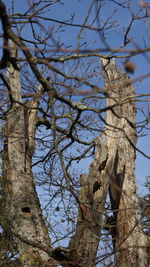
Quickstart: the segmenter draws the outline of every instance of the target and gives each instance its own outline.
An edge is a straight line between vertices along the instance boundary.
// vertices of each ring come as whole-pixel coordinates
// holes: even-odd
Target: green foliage
[[[145,233],[149,236],[150,236],[150,176],[147,176],[146,179],[146,181],[144,185],[146,189],[147,193],[142,197],[139,197],[140,212],[142,220],[143,229]]]

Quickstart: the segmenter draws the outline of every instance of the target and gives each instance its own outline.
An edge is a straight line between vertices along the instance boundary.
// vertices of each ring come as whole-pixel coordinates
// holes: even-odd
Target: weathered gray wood
[[[115,266],[124,267],[137,266],[144,267],[148,266],[147,239],[141,229],[140,221],[138,221],[137,208],[136,190],[134,168],[135,170],[135,152],[136,140],[135,117],[135,105],[133,101],[129,100],[129,97],[134,96],[134,90],[128,77],[119,69],[117,70],[114,62],[113,61],[109,63],[105,60],[101,60],[104,68],[104,73],[105,85],[108,91],[107,106],[108,107],[116,104],[116,106],[107,112],[106,119],[106,130],[108,150],[110,153],[115,150],[113,170],[110,177],[110,193],[111,203],[114,215],[114,226],[112,235],[114,239],[114,247],[116,255],[116,261]]]
[[[106,126],[103,135],[96,140],[96,151],[95,158],[90,166],[88,175],[83,174],[80,178],[80,182],[81,186],[79,212],[76,231],[75,235],[71,239],[69,247],[74,249],[73,259],[78,259],[82,266],[95,266],[96,255],[99,242],[99,238],[103,222],[102,218],[104,214],[104,206],[108,190],[109,190],[112,208],[114,216],[111,219],[111,232],[113,239],[113,244],[115,252],[115,266],[141,266],[146,267],[148,264],[147,243],[147,239],[141,230],[140,226],[140,222],[138,222],[135,179],[134,171],[135,165],[135,150],[136,140],[135,117],[135,107],[134,102],[130,101],[129,97],[134,96],[134,90],[127,76],[121,70],[117,70],[115,63],[102,60],[102,64],[104,69],[104,75],[105,85],[108,92],[106,100],[106,105],[108,109],[106,113]]]
[[[105,179],[103,178],[107,176],[103,169],[105,168],[105,164],[107,164],[107,147],[105,143],[105,137],[104,140],[98,138],[96,141],[97,145],[97,149],[95,157],[89,169],[89,173],[81,175],[80,180],[81,187],[80,196],[80,201],[78,219],[77,223],[76,232],[72,238],[69,245],[70,248],[74,249],[74,253],[73,257],[77,259],[82,266],[91,266],[89,267],[95,266],[96,255],[99,243],[99,235],[102,223],[103,209],[108,188],[107,178]]]

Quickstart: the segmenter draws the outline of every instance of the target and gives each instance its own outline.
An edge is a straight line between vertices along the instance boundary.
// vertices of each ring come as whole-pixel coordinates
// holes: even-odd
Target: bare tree
[[[148,6],[145,1],[140,1],[137,14],[132,14],[123,36],[123,45],[112,49],[105,37],[106,32],[115,28],[117,24],[110,16],[103,21],[99,21],[99,15],[106,3],[99,1],[92,1],[89,5],[85,19],[82,23],[74,23],[74,15],[68,20],[51,19],[48,8],[54,9],[64,1],[29,1],[27,11],[21,14],[13,11],[9,17],[4,1],[0,1],[0,15],[3,33],[3,48],[0,66],[1,71],[0,76],[2,83],[1,117],[3,122],[2,131],[3,146],[2,151],[3,157],[2,190],[3,196],[1,204],[2,208],[0,244],[4,247],[1,253],[2,266],[56,266],[100,266],[100,264],[119,266],[148,266],[148,249],[149,243],[148,236],[142,230],[141,221],[137,211],[137,200],[134,171],[136,150],[148,158],[150,157],[136,146],[138,130],[145,129],[149,124],[148,113],[144,115],[146,119],[137,124],[135,118],[136,108],[135,101],[144,95],[135,95],[131,79],[120,69],[112,58],[124,58],[124,70],[129,73],[134,73],[136,66],[129,58],[141,53],[149,61],[146,53],[150,47],[141,48],[132,40],[133,48],[127,49],[131,41],[129,35],[135,22],[149,19]],[[70,48],[56,37],[59,32],[61,38],[64,27],[80,28],[77,37],[77,46]],[[104,48],[88,49],[82,41],[82,34],[85,30],[91,33],[97,33]],[[132,8],[128,2],[109,1],[108,5],[129,10]],[[32,38],[23,34],[24,27],[31,31]],[[85,163],[86,167],[86,174],[77,165]],[[52,23],[56,26],[48,29],[47,23]],[[104,86],[100,80],[100,74],[104,81]],[[138,78],[146,78],[150,74]],[[6,246],[2,245],[6,239]],[[47,52],[52,55],[47,57]],[[144,97],[150,96],[146,93]]]
[[[147,238],[142,231],[137,212],[137,201],[134,170],[135,168],[135,151],[136,143],[135,112],[136,111],[134,103],[129,100],[130,96],[134,96],[134,90],[128,78],[123,74],[121,70],[117,71],[114,63],[108,64],[106,60],[103,60],[105,72],[105,81],[106,85],[111,91],[111,97],[108,98],[107,105],[109,106],[118,105],[111,110],[107,112],[107,116],[106,120],[108,127],[107,126],[108,143],[111,147],[108,150],[113,152],[114,160],[114,164],[110,179],[109,191],[110,193],[111,205],[113,213],[112,228],[112,235],[114,243],[114,248],[116,252],[116,259],[115,266],[135,266],[137,265],[144,266],[148,265],[147,258],[147,250],[148,244]]]

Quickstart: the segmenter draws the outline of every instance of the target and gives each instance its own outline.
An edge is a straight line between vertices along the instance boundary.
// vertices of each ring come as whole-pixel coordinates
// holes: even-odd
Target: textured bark
[[[106,130],[107,138],[108,151],[115,151],[114,158],[114,164],[112,173],[110,179],[110,187],[109,187],[111,203],[114,216],[112,227],[112,234],[114,247],[116,254],[116,259],[115,266],[123,267],[128,266],[128,267],[133,266],[148,266],[147,238],[142,231],[140,225],[137,214],[137,209],[136,190],[134,169],[135,167],[135,152],[136,140],[135,117],[135,105],[133,101],[131,101],[131,96],[134,96],[134,90],[129,79],[121,70],[117,70],[114,62],[109,63],[105,60],[102,60],[104,71],[105,84],[108,91],[107,107],[117,105],[107,112],[106,122],[107,126]]]
[[[96,147],[97,149],[94,160],[90,166],[88,175],[82,175],[80,178],[81,188],[80,197],[79,214],[77,223],[76,234],[72,237],[69,248],[73,248],[77,259],[79,259],[80,266],[95,266],[96,258],[97,251],[100,239],[99,240],[101,230],[104,227],[103,222],[104,210],[104,206],[110,182],[114,168],[115,161],[117,150],[117,139],[114,146],[109,141],[107,135],[106,137],[107,131],[104,134],[96,140]]]
[[[19,79],[19,74],[18,70],[14,70],[13,66],[10,64],[7,71],[7,79],[9,95],[11,95],[11,103],[6,116],[4,154],[4,177],[6,201],[5,210],[8,215],[8,220],[10,224],[10,230],[15,242],[16,242],[19,253],[20,259],[24,267],[33,266],[45,266],[48,261],[51,266],[56,266],[53,260],[49,257],[47,253],[24,242],[19,237],[50,247],[50,239],[43,219],[39,201],[35,190],[34,179],[32,172],[31,165],[32,156],[34,152],[35,144],[35,131],[36,117],[38,101],[36,99],[23,105],[21,97],[21,89]],[[15,50],[13,46],[13,54]]]
[[[115,254],[115,266],[127,267],[134,266],[139,266],[148,267],[147,237],[143,233],[140,227],[140,222],[138,222],[135,177],[134,173],[135,163],[135,149],[136,141],[135,118],[135,107],[134,102],[130,100],[134,95],[134,90],[128,78],[121,70],[117,70],[114,62],[109,63],[108,61],[102,60],[104,72],[105,85],[108,91],[106,101],[106,105],[108,109],[106,113],[106,123],[105,132],[101,137],[96,139],[96,145],[97,149],[95,158],[90,166],[88,175],[83,174],[80,178],[80,182],[81,186],[79,212],[76,231],[70,242],[69,247],[74,249],[74,256],[72,253],[72,258],[74,262],[76,257],[76,266],[95,266],[96,257],[99,241],[99,236],[102,226],[102,220],[104,209],[104,205],[107,193],[109,188],[113,216],[107,219],[106,226],[111,232]]]
[[[74,254],[72,253],[73,259],[77,258],[79,266],[91,266],[89,267],[95,266],[96,257],[99,241],[99,233],[101,228],[103,211],[106,195],[108,188],[107,174],[103,170],[107,162],[107,147],[105,141],[105,137],[101,137],[96,140],[97,145],[97,149],[95,158],[90,166],[88,175],[85,174],[81,175],[80,180],[81,187],[80,196],[80,201],[78,217],[75,235],[72,238],[69,245],[70,248],[74,249]]]

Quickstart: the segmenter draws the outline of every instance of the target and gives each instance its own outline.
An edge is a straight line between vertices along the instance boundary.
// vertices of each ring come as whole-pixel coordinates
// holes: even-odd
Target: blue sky
[[[132,12],[137,10],[139,1],[135,0],[133,1],[128,1],[130,7],[128,11],[121,7],[115,6],[111,1],[107,1],[107,5],[104,5],[100,14],[101,16],[101,26],[104,20],[108,18],[114,13],[113,21],[119,20],[119,26],[113,29],[108,31],[106,35],[107,40],[110,46],[114,48],[122,44],[123,40],[122,36],[124,31],[130,20]],[[82,24],[87,14],[89,5],[91,4],[91,0],[65,0],[65,5],[58,4],[51,6],[49,13],[51,18],[56,19],[62,20],[66,20],[70,19],[70,16],[74,14],[74,23]],[[149,22],[144,20],[140,21],[136,21],[133,26],[133,29],[128,36],[134,40],[127,48],[134,48],[135,44],[142,48],[150,45]],[[136,171],[137,183],[139,187],[140,194],[143,190],[140,185],[143,184],[146,176],[150,175],[150,165],[149,160],[137,153],[136,166]],[[72,27],[66,26],[63,32],[58,32],[55,37],[59,39],[65,44],[69,44],[72,48],[76,47],[77,41],[77,35],[80,29],[81,28],[76,27]],[[148,73],[150,68],[150,61],[148,57],[150,57],[150,53],[145,54],[137,56],[131,59],[135,63],[137,67],[135,73],[131,77],[131,79],[135,79],[144,74]],[[82,34],[82,42],[87,41],[87,48],[91,49],[98,48],[102,48],[103,44],[98,33],[96,32],[89,32],[85,30]],[[137,93],[150,93],[150,78],[140,81],[138,80],[134,85]],[[146,153],[150,155],[150,140],[149,132],[144,131],[147,136],[138,138],[138,147]],[[15,12],[22,12],[22,10],[26,10],[26,7],[30,1],[26,1],[14,0]],[[136,105],[141,108],[147,112],[148,108],[148,103],[143,102],[142,104],[141,102]],[[9,0],[4,1],[9,11],[11,1]],[[24,34],[30,38],[30,32],[29,33],[25,27]],[[138,112],[137,119],[138,120],[142,119],[142,114]],[[52,22],[51,28],[55,30],[56,25]],[[120,63],[123,67],[123,60],[119,60]],[[93,14],[95,14],[95,10],[93,7]],[[90,19],[87,24],[93,21]],[[139,14],[144,14],[143,11]],[[97,24],[95,21],[95,27]],[[105,1],[100,1],[104,3]]]

